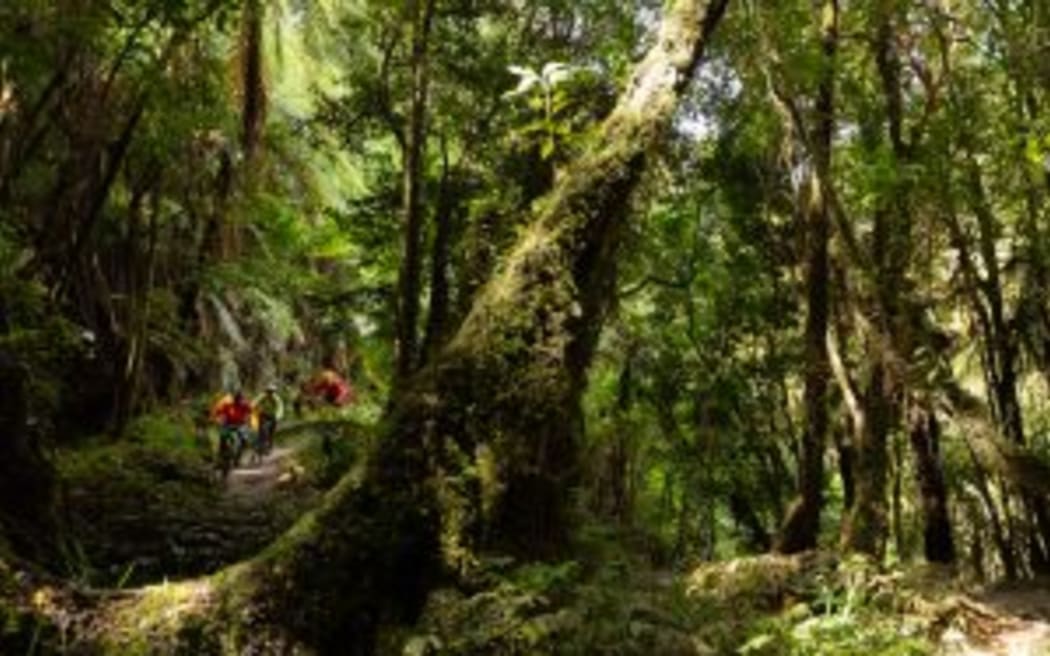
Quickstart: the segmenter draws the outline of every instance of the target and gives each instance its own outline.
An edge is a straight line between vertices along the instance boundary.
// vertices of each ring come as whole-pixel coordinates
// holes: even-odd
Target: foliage
[[[387,448],[389,475],[420,474],[397,494],[440,508],[461,584],[436,593],[406,644],[408,653],[545,652],[923,653],[925,624],[902,611],[908,592],[888,590],[885,571],[842,561],[736,560],[777,546],[807,464],[821,471],[818,546],[860,550],[903,569],[923,557],[954,562],[976,578],[1033,578],[1046,568],[1050,531],[1046,502],[1050,420],[1044,403],[1050,374],[1050,254],[1047,250],[1050,144],[1048,15],[1040,2],[732,2],[703,65],[658,148],[591,156],[615,136],[595,129],[609,115],[638,55],[651,45],[660,3],[649,0],[497,0],[429,3],[380,0],[86,2],[6,0],[0,17],[0,364],[26,376],[27,393],[0,417],[5,461],[45,471],[44,447],[58,446],[59,471],[79,494],[140,499],[146,508],[207,504],[207,446],[194,437],[202,400],[225,388],[278,384],[287,401],[323,365],[353,381],[362,401],[323,419],[380,424],[404,403],[424,417],[385,442],[341,427],[328,453],[316,439],[302,455],[312,484],[335,486],[358,460]],[[537,564],[474,551],[460,529],[482,522],[516,470],[539,479],[565,464],[551,497],[572,501],[573,552]],[[420,399],[391,376],[406,299],[425,309],[409,333],[420,333]],[[113,582],[127,563],[99,563],[73,546],[64,565],[84,580]],[[420,189],[421,252],[410,262],[404,222]],[[474,357],[480,337],[496,342],[494,357],[462,373],[440,357]],[[356,522],[345,530],[385,557],[383,536]],[[566,215],[593,219],[552,230],[547,211],[568,197]],[[666,570],[714,562],[681,591]],[[565,452],[550,457],[546,421],[569,436]],[[510,308],[491,323],[479,309],[490,301]],[[418,294],[400,284],[411,266],[421,271]],[[525,495],[514,512],[523,516],[543,500]],[[428,7],[427,39],[413,38]],[[390,509],[387,497],[352,506]],[[74,518],[73,534],[96,528]]]
[[[708,612],[724,616],[721,624],[711,623],[700,633],[723,652],[780,655],[869,653],[901,656],[935,653],[929,632],[938,617],[917,612],[923,592],[907,583],[903,572],[881,571],[864,558],[837,562],[822,555],[811,554],[793,558],[772,556],[735,560],[701,567],[689,575],[688,595],[694,602],[708,607]]]
[[[591,653],[630,654],[650,653],[654,649],[667,654],[696,654],[703,645],[689,634],[695,616],[678,590],[639,572],[627,552],[620,552],[617,560],[599,563],[589,571],[575,562],[515,565],[503,560],[491,560],[476,572],[478,588],[465,593],[454,590],[438,590],[430,596],[423,618],[410,636],[399,636],[405,654],[474,654],[495,653],[518,654],[541,653],[581,654]]]

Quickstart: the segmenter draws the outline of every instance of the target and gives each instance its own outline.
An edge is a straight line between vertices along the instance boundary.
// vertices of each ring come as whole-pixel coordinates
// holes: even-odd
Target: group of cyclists
[[[239,466],[245,453],[250,449],[255,460],[259,461],[272,450],[276,431],[279,423],[284,417],[284,403],[275,383],[270,383],[262,394],[250,401],[242,389],[235,389],[219,398],[210,409],[207,419],[219,427],[219,435],[216,466],[223,478],[235,467]],[[333,408],[347,405],[355,400],[353,389],[347,381],[332,369],[325,369],[302,386],[301,392],[295,400],[296,413],[301,413],[306,403],[320,402]]]

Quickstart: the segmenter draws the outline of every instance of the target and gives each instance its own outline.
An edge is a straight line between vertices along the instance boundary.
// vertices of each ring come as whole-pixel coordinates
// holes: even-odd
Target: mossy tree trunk
[[[924,552],[927,562],[952,563],[955,559],[955,550],[950,519],[947,488],[941,460],[940,429],[935,410],[916,411],[911,421],[910,440],[916,461],[916,475],[919,488],[924,524]]]
[[[377,626],[413,617],[436,575],[470,565],[474,553],[493,549],[525,558],[556,556],[566,546],[569,530],[569,496],[576,475],[580,393],[609,298],[629,197],[643,170],[647,155],[668,125],[705,44],[726,10],[729,0],[675,0],[667,10],[657,42],[639,66],[613,113],[603,123],[589,151],[565,170],[528,229],[477,297],[462,326],[434,362],[410,378],[393,404],[376,452],[359,477],[348,476],[329,495],[323,505],[255,560],[228,569],[210,580],[145,592],[101,610],[107,641],[116,646],[148,638],[152,649],[171,639],[206,651],[219,649],[218,637],[238,650],[253,642],[304,644],[325,653],[372,653]],[[182,608],[177,617],[151,618],[148,609],[160,601],[167,608]]]
[[[449,161],[449,149],[446,139],[442,136],[441,145],[442,172],[434,215],[434,235],[431,258],[429,307],[421,352],[422,364],[431,361],[438,353],[448,337],[450,313],[451,291],[449,271],[455,239],[454,225],[460,207],[458,199],[462,191],[459,176],[459,164],[454,170]]]
[[[814,167],[808,187],[809,197],[805,200],[807,267],[806,275],[807,311],[805,331],[805,426],[801,448],[799,472],[799,495],[789,508],[775,545],[776,550],[783,553],[793,553],[816,547],[823,504],[824,469],[823,462],[828,426],[827,390],[831,369],[826,345],[829,313],[829,263],[828,246],[831,232],[830,207],[818,181],[829,179],[834,118],[835,63],[838,44],[839,6],[837,0],[827,0],[819,5],[823,71],[816,99],[813,142]]]
[[[907,179],[901,178],[892,189],[883,195],[873,217],[871,256],[873,266],[875,307],[872,312],[872,326],[867,336],[867,356],[871,363],[864,392],[865,424],[855,437],[855,500],[843,523],[840,544],[844,550],[880,557],[884,553],[888,527],[886,490],[890,436],[900,423],[900,400],[903,396],[908,356],[913,350],[909,334],[903,326],[905,316],[901,294],[911,253],[911,212]],[[911,144],[904,141],[904,105],[902,67],[897,35],[902,8],[895,0],[879,0],[873,15],[872,55],[879,73],[885,110],[884,126],[897,166],[903,167],[913,160],[913,153],[919,133],[913,134]]]

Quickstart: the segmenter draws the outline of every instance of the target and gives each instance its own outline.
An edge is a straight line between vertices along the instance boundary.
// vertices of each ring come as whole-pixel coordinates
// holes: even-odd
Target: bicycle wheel
[[[232,441],[229,435],[225,434],[220,434],[216,465],[219,473],[220,479],[224,481],[227,479],[233,466],[233,452]]]

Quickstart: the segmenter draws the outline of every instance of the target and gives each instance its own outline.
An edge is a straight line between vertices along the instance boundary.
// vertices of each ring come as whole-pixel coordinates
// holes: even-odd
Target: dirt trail
[[[953,625],[943,636],[941,654],[948,656],[1050,656],[1050,582],[1042,581],[998,587],[964,601]]]
[[[296,463],[295,456],[309,445],[312,440],[321,440],[319,432],[343,427],[347,422],[339,420],[306,420],[289,423],[280,427],[275,436],[275,445],[271,452],[260,461],[253,461],[253,456],[250,451],[244,455],[241,466],[232,470],[227,478],[225,492],[228,496],[241,498],[246,497],[256,497],[273,493],[287,483],[295,483],[303,474],[303,468]]]
[[[246,496],[257,497],[274,492],[282,483],[287,474],[297,471],[297,467],[294,463],[294,456],[307,445],[309,437],[300,436],[275,448],[258,462],[253,462],[250,454],[246,455],[242,466],[231,471],[226,482],[226,494],[233,496]]]
[[[64,510],[83,556],[83,567],[98,585],[140,585],[160,580],[192,577],[207,573],[257,553],[318,503],[326,484],[310,469],[302,455],[329,426],[319,421],[290,422],[277,433],[274,451],[257,463],[246,453],[243,464],[220,483],[210,457],[155,449],[127,449],[77,470],[78,478],[69,481]]]

